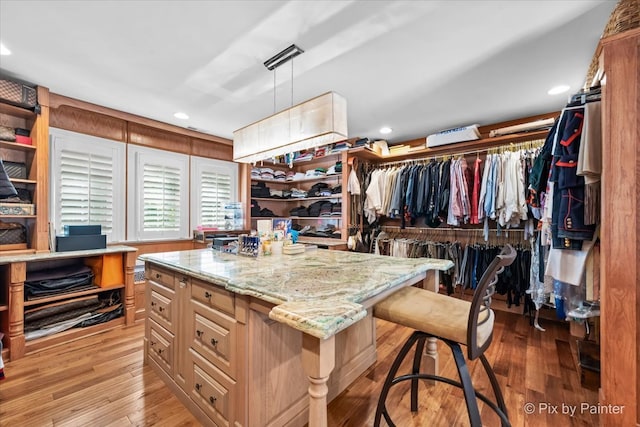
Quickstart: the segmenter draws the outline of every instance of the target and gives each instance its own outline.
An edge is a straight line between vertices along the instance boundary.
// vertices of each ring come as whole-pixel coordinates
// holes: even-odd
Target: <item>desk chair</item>
[[[503,427],[510,426],[503,397],[493,370],[483,353],[491,344],[494,321],[494,314],[490,306],[499,274],[515,260],[516,252],[510,245],[506,245],[501,252],[489,265],[478,284],[471,302],[414,287],[405,287],[374,306],[374,316],[392,322],[415,329],[396,357],[384,383],[377,406],[374,427],[379,427],[383,415],[389,426],[395,426],[388,413],[385,402],[391,387],[403,381],[411,380],[411,411],[417,411],[418,379],[427,379],[440,381],[463,389],[471,427],[482,426],[476,396],[493,409],[499,416]],[[420,364],[426,338],[436,338],[445,342],[452,351],[461,382],[439,376],[420,373]],[[491,383],[497,404],[475,391],[460,344],[466,345],[469,360],[480,359]],[[396,377],[397,372],[408,353],[415,344],[416,350],[414,357],[412,373]]]

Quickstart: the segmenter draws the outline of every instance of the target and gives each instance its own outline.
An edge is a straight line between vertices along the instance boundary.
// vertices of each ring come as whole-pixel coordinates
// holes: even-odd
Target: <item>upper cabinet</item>
[[[30,198],[30,203],[16,203],[15,206],[4,204],[0,198],[0,237],[0,256],[12,254],[44,252],[49,250],[48,227],[48,163],[49,111],[49,92],[47,88],[37,87],[39,112],[7,104],[0,101],[0,125],[8,127],[28,130],[32,145],[16,142],[0,141],[0,157],[6,165],[5,169],[10,169],[10,180],[16,189],[20,189],[21,198]]]

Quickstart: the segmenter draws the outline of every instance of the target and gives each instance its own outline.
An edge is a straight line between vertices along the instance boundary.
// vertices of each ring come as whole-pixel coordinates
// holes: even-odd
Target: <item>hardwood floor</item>
[[[106,332],[65,345],[44,350],[5,365],[6,380],[0,382],[0,425],[16,427],[61,426],[193,426],[200,425],[152,371],[142,364],[142,350],[143,322],[138,322],[135,326]],[[570,337],[567,324],[544,321],[545,333],[531,328],[526,317],[504,312],[497,312],[494,340],[487,353],[503,390],[512,426],[598,426],[598,416],[581,410],[581,403],[597,404],[597,392],[581,388],[576,368],[575,339]],[[359,427],[371,425],[380,388],[391,363],[399,348],[411,331],[394,324],[378,321],[378,361],[329,405],[329,426]],[[469,424],[461,391],[443,383],[432,387],[420,386],[420,410],[414,415],[409,410],[407,383],[394,387],[387,404],[398,427],[415,426],[464,426]],[[469,365],[476,388],[493,399],[489,384],[478,360]],[[441,374],[456,376],[455,367],[447,347],[439,344]],[[485,407],[481,406],[481,414],[485,426],[499,426],[498,417]],[[533,403],[534,413],[528,416],[523,409],[526,403]],[[562,413],[564,404],[565,412],[577,407],[573,417]],[[552,406],[557,406],[557,414],[552,413]]]

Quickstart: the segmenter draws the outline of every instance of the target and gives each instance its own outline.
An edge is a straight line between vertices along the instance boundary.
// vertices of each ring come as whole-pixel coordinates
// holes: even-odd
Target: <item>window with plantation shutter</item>
[[[132,145],[128,146],[128,188],[129,192],[128,215],[128,240],[151,240],[189,238],[190,234],[188,229],[189,209],[189,186],[188,179],[189,159],[187,155]]]
[[[191,203],[192,221],[194,227],[200,225],[211,227],[225,228],[225,206],[231,202],[237,201],[237,185],[238,167],[236,163],[191,156],[191,181],[193,188]]]
[[[51,147],[51,173],[50,206],[51,220],[57,233],[61,233],[64,225],[72,225],[95,224],[100,225],[109,242],[124,241],[125,183],[124,177],[125,145],[126,144],[58,129],[50,129]]]

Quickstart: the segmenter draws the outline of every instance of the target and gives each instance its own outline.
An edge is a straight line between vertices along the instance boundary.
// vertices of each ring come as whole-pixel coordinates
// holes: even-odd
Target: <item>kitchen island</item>
[[[308,422],[311,427],[327,425],[326,404],[369,367],[376,360],[374,319],[371,314],[372,305],[401,288],[423,282],[432,289],[437,286],[438,272],[451,268],[451,261],[421,258],[405,259],[338,251],[315,250],[303,254],[252,258],[218,253],[205,249],[144,255],[147,284],[147,319],[145,335],[145,359],[187,407],[206,425],[233,426],[301,426]],[[435,366],[435,347],[429,346]]]

